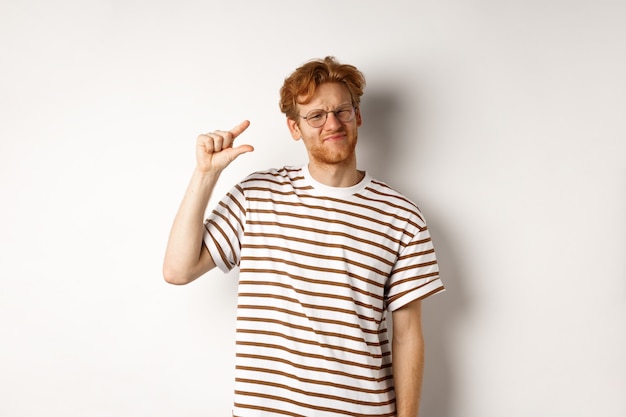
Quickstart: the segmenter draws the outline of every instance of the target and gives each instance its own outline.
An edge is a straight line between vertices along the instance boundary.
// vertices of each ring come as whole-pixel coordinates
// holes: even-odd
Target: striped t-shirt
[[[395,416],[395,406],[390,344],[384,311],[393,311],[414,300],[421,299],[443,290],[433,247],[426,224],[417,206],[387,185],[366,176],[358,185],[347,188],[334,188],[315,182],[304,165],[254,173],[235,186],[221,201],[206,221],[204,241],[217,266],[224,271],[240,267],[237,314],[235,393],[233,415],[237,417],[268,416]]]

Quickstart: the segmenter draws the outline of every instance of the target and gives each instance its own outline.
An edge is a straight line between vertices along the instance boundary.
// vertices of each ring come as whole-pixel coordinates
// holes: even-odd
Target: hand
[[[241,145],[233,148],[233,143],[236,138],[249,127],[250,122],[246,120],[233,128],[229,131],[223,131],[219,130],[209,133],[199,135],[197,139],[196,157],[198,170],[207,173],[211,172],[215,173],[219,173],[241,154],[253,151],[253,147],[249,145]]]

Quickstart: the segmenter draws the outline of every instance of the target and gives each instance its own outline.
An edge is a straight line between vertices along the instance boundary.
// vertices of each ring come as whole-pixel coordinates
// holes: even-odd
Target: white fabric
[[[206,230],[204,241],[216,264],[223,272],[240,267],[237,323],[236,372],[234,416],[395,416],[395,409],[390,347],[384,313],[443,290],[429,233],[419,209],[410,201],[386,185],[367,176],[356,186],[348,188],[332,188],[316,182],[304,166],[285,168],[252,174],[232,189],[216,207],[205,223]]]

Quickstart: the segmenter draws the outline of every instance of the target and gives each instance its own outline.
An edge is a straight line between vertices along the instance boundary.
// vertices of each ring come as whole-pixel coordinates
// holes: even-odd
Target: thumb
[[[242,145],[228,149],[228,159],[229,163],[233,161],[242,154],[254,151],[254,148],[250,145],[244,144],[246,145]]]

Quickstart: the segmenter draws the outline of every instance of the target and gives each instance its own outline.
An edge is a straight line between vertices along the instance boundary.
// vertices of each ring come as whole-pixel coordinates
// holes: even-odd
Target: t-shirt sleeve
[[[240,185],[236,185],[222,199],[207,218],[204,224],[205,229],[203,237],[204,243],[218,268],[224,272],[228,272],[240,264],[241,242],[244,231],[246,212],[245,198],[243,190]]]
[[[392,271],[388,285],[387,298],[387,309],[392,312],[415,300],[422,299],[444,290],[444,286],[439,276],[439,269],[433,244],[427,227],[424,225],[402,249]]]

